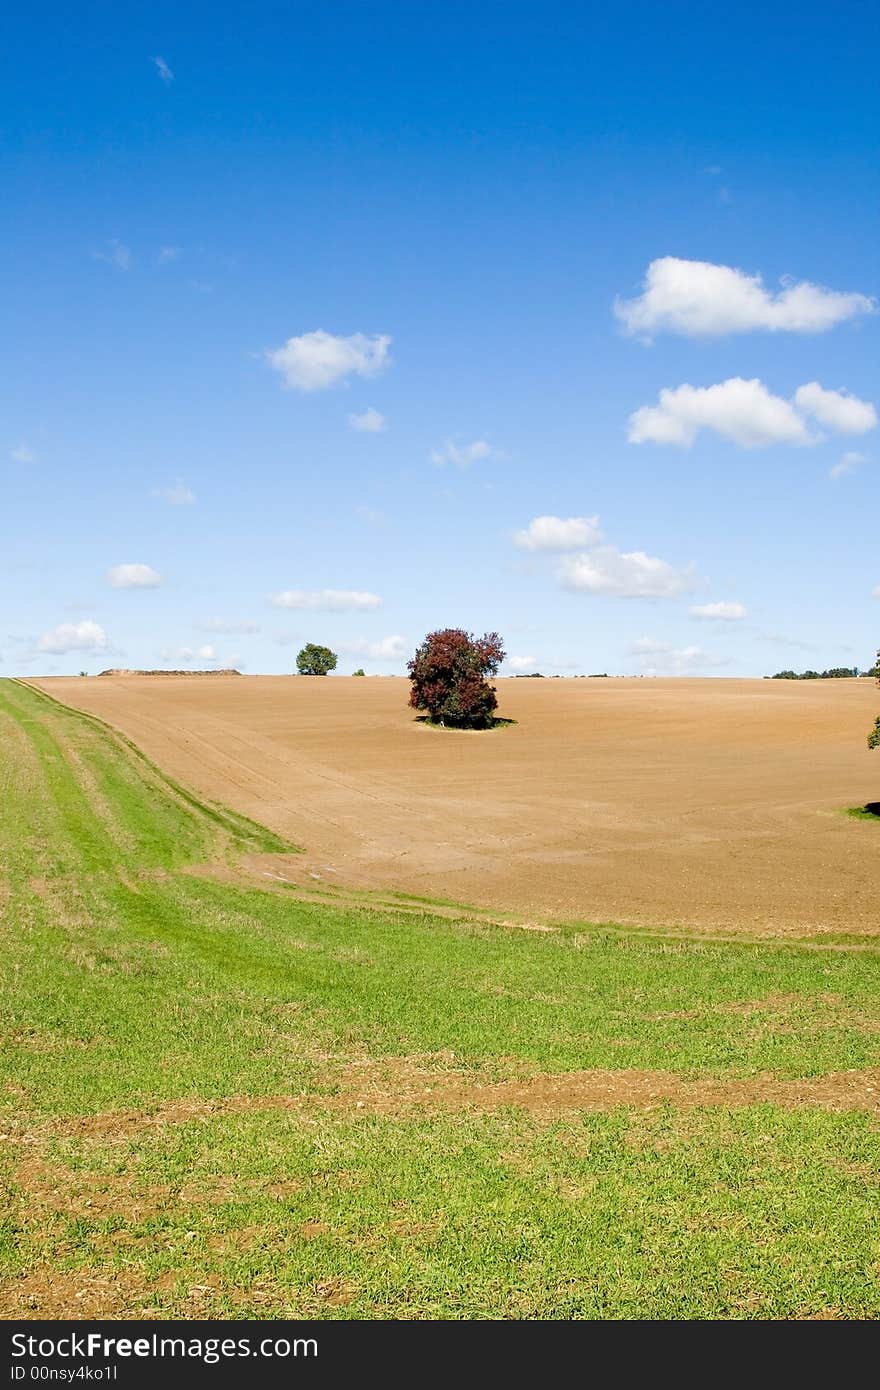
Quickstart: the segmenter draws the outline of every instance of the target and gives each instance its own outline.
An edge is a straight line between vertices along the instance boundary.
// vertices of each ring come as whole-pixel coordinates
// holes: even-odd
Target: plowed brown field
[[[880,704],[872,681],[775,682],[755,680],[500,680],[498,712],[518,722],[491,732],[467,733],[432,729],[414,720],[404,679],[235,677],[207,680],[157,677],[49,678],[32,682],[63,702],[100,716],[130,737],[163,769],[204,797],[227,804],[291,838],[307,851],[283,871],[299,881],[427,895],[549,918],[731,929],[763,933],[880,931],[880,823],[845,817],[843,809],[880,800],[880,756],[866,749],[866,735]]]

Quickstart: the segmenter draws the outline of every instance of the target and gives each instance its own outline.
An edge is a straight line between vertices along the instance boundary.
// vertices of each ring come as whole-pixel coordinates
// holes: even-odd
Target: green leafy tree
[[[297,672],[301,675],[325,676],[336,668],[338,659],[336,654],[327,647],[312,643],[307,643],[299,653],[296,659]]]
[[[874,727],[868,737],[868,748],[873,749],[880,747],[880,716],[875,721]],[[877,661],[873,672],[878,676],[878,684],[880,684],[880,651],[877,652]]]
[[[352,673],[354,677],[365,677],[365,672],[363,668],[359,668]]]

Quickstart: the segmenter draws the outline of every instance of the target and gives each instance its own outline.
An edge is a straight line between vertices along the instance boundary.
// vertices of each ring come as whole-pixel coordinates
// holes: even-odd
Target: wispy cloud
[[[269,601],[276,607],[299,610],[333,612],[374,610],[381,605],[381,598],[376,594],[366,591],[328,589],[314,591],[294,590],[282,591],[271,596]]]
[[[652,676],[673,675],[688,675],[708,667],[726,664],[711,657],[698,646],[675,647],[673,644],[646,637],[633,642],[628,649],[629,654],[638,657],[642,674]]]
[[[161,659],[166,662],[178,661],[184,664],[189,664],[195,661],[201,661],[211,664],[217,663],[218,659],[216,650],[212,644],[205,644],[196,648],[185,646],[166,649],[161,654]]]
[[[196,500],[196,495],[181,479],[177,479],[174,485],[169,487],[154,489],[152,495],[177,506],[194,504]]]
[[[227,620],[217,617],[213,617],[196,624],[199,629],[229,635],[254,635],[261,631],[260,624],[247,620]]]
[[[502,452],[482,438],[469,443],[459,444],[452,440],[447,440],[442,446],[431,451],[431,459],[438,467],[450,464],[462,469],[468,468],[475,463],[490,459],[503,457]]]
[[[109,240],[103,249],[95,250],[91,253],[94,259],[110,265],[119,270],[126,272],[131,268],[132,256],[130,249],[118,239],[114,238]]]
[[[12,461],[22,464],[31,464],[37,461],[37,454],[27,445],[23,443],[9,450],[9,456]]]
[[[338,644],[341,650],[346,654],[366,657],[376,661],[389,662],[398,662],[403,660],[410,651],[410,646],[402,635],[394,634],[376,641],[362,639]]]
[[[271,368],[281,375],[287,388],[305,392],[327,389],[344,381],[349,376],[374,377],[390,364],[389,350],[391,339],[388,335],[367,336],[359,332],[344,338],[318,330],[288,339],[280,348],[265,351],[265,357]]]
[[[734,601],[719,601],[692,606],[689,611],[692,617],[702,620],[730,622],[744,620],[748,614],[748,609],[742,603]]]
[[[174,74],[163,57],[159,56],[154,56],[151,60],[155,66],[158,74],[164,84],[169,86],[174,80]]]
[[[861,293],[833,291],[807,282],[783,282],[783,288],[775,294],[765,288],[761,276],[723,265],[670,257],[653,260],[646,271],[643,293],[634,299],[615,301],[614,313],[626,333],[649,340],[660,331],[697,337],[741,333],[759,330],[804,333],[821,333],[848,319],[877,311],[876,300]]]
[[[350,428],[356,432],[369,433],[376,433],[383,432],[386,427],[386,419],[379,411],[372,407],[368,407],[363,413],[349,415],[348,420]]]
[[[863,464],[869,461],[869,455],[858,451],[847,451],[841,458],[829,471],[829,478],[837,479],[855,471]]]
[[[389,523],[389,517],[387,513],[380,509],[367,506],[359,506],[355,508],[355,515],[366,525],[373,528],[380,528],[387,527]]]
[[[182,254],[182,247],[168,245],[160,248],[156,258],[157,265],[161,267],[171,263],[179,259]]]

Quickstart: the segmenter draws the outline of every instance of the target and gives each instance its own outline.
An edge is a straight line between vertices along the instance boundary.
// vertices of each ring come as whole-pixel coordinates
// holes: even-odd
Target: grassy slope
[[[876,953],[689,941],[583,926],[545,935],[420,913],[311,905],[282,890],[240,887],[187,875],[186,865],[284,848],[269,832],[184,794],[109,729],[17,684],[0,681],[0,913],[3,935],[2,1020],[8,1205],[0,1232],[5,1314],[83,1314],[515,1317],[876,1315],[880,1309],[880,1135],[869,1115],[804,1109],[655,1106],[536,1118],[517,1106],[484,1113],[425,1105],[401,1111],[344,1103],[350,1065],[372,1066],[392,1094],[406,1067],[440,1089],[451,1071],[477,1081],[598,1067],[672,1070],[686,1077],[808,1076],[880,1065],[880,957]],[[313,1096],[299,1108],[223,1108],[223,1098]]]

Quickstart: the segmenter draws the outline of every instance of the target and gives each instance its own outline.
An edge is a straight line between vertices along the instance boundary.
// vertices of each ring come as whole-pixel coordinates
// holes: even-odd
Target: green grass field
[[[311,1316],[335,1318],[873,1317],[880,1313],[880,1131],[880,957],[871,943],[742,943],[579,924],[542,934],[404,901],[394,908],[305,900],[298,889],[234,874],[244,855],[291,851],[269,832],[174,785],[109,729],[15,682],[0,681],[0,914],[2,918],[3,1166],[5,1201],[0,1238],[2,1316]],[[227,881],[189,870],[223,865]]]

